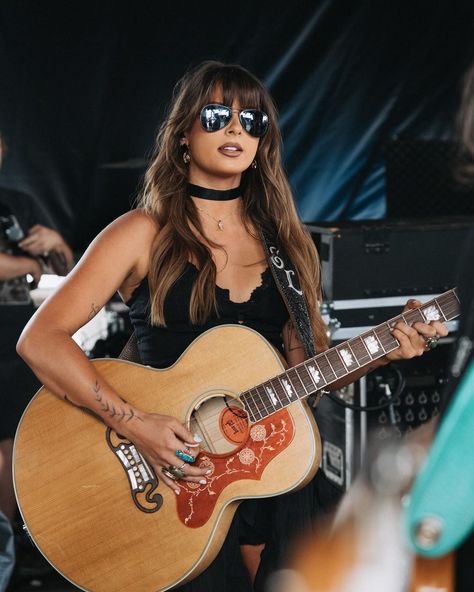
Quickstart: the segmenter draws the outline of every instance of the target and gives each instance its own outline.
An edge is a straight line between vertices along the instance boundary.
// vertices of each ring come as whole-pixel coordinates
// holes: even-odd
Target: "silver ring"
[[[166,467],[162,467],[161,470],[161,471],[165,476],[174,481],[175,480],[177,480],[177,478],[172,474],[168,471]]]
[[[184,478],[186,475],[184,471],[180,468],[174,465],[169,465],[168,467],[164,467],[162,468],[162,472],[167,476],[172,475],[172,477],[169,477],[174,480],[178,480]]]
[[[438,344],[439,339],[440,339],[439,335],[435,334],[437,335],[426,338],[425,336],[425,348],[428,350],[434,349]]]

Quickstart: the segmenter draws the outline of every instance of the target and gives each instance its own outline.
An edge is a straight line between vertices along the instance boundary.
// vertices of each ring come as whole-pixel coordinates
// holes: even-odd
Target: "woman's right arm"
[[[44,384],[59,397],[66,399],[73,404],[86,407],[100,417],[105,424],[132,440],[157,471],[177,461],[173,451],[183,447],[183,442],[193,443],[192,434],[174,418],[144,412],[138,408],[124,402],[100,374],[71,337],[76,331],[95,316],[117,290],[137,283],[146,274],[150,248],[157,231],[153,221],[140,211],[134,211],[119,218],[98,235],[75,268],[56,292],[45,301],[26,326],[18,343],[17,350]],[[203,478],[205,471],[190,467],[185,470],[190,480],[197,481]],[[163,480],[177,492],[179,491],[174,482],[162,476]]]

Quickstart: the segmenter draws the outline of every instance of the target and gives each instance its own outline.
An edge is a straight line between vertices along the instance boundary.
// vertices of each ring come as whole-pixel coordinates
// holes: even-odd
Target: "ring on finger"
[[[184,471],[180,468],[174,465],[169,465],[168,467],[164,467],[161,469],[163,473],[164,474],[170,478],[174,480],[178,480],[183,478],[186,476]]]
[[[430,350],[435,348],[438,344],[438,342],[440,337],[437,333],[433,336],[423,338],[425,339],[425,349]]]
[[[177,480],[177,476],[176,478],[171,472],[170,473],[166,467],[163,467],[162,466],[161,471],[165,476],[174,481]]]
[[[191,463],[195,462],[195,457],[182,451],[183,450],[176,450],[175,453],[176,456],[186,463]]]

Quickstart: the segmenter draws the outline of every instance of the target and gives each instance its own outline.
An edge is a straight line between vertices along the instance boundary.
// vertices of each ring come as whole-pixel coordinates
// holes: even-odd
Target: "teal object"
[[[411,546],[418,554],[429,557],[438,557],[455,549],[469,534],[474,527],[474,361],[472,361],[465,372],[455,393],[452,401],[437,433],[424,465],[416,480],[403,511],[404,528]],[[420,529],[424,539],[424,545],[420,538]]]

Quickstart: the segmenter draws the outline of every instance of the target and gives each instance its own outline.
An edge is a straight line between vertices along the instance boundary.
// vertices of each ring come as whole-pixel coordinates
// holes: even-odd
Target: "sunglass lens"
[[[268,128],[268,115],[262,111],[252,109],[242,110],[239,117],[242,125],[246,132],[255,137],[260,137],[264,136]]]
[[[203,107],[200,116],[201,125],[206,132],[215,132],[225,127],[230,121],[232,114],[230,109],[226,106],[215,104],[210,104]]]

